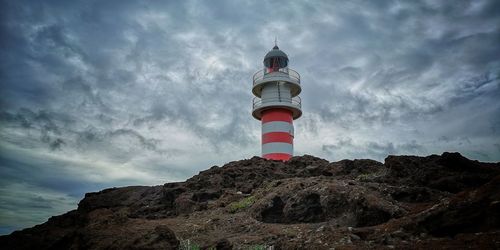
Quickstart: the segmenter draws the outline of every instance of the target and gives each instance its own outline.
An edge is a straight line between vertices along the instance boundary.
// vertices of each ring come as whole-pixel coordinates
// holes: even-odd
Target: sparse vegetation
[[[370,174],[362,174],[357,176],[356,179],[357,180],[362,182],[366,182],[370,181],[377,176],[373,173],[368,173]]]
[[[273,250],[274,248],[274,246],[262,245],[252,245],[247,248],[244,249],[249,250]]]
[[[181,240],[180,243],[179,250],[199,250],[201,249],[199,245],[198,245],[194,242],[188,239],[184,240]]]
[[[229,206],[229,211],[230,213],[234,213],[244,209],[252,205],[255,201],[255,197],[253,196],[249,196],[239,201],[231,203]]]
[[[374,180],[387,174],[387,170],[385,169],[382,170],[377,172],[361,174],[356,177],[355,179],[358,181],[365,182],[369,182],[374,181]]]

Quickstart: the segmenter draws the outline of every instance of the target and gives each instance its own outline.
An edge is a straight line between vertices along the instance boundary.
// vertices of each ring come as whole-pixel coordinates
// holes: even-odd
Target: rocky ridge
[[[309,155],[296,157],[287,162],[265,160],[259,157],[228,163],[222,167],[214,166],[185,181],[151,187],[137,186],[107,189],[99,192],[86,194],[76,210],[51,218],[45,223],[0,237],[1,249],[198,249],[310,249],[425,249],[429,248],[452,249],[469,247],[480,249],[500,249],[500,163],[484,163],[470,160],[457,153],[444,153],[425,157],[407,156],[388,156],[383,163],[371,160],[346,160],[331,162]]]

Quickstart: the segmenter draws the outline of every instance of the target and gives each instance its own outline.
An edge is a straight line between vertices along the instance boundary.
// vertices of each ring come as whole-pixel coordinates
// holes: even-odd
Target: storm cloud
[[[156,185],[172,181],[181,181],[208,167],[260,154],[260,123],[251,117],[251,77],[262,65],[263,55],[272,48],[276,36],[279,47],[290,56],[290,67],[301,73],[303,117],[295,122],[295,155],[310,154],[334,161],[346,158],[370,158],[382,161],[389,154],[427,155],[447,151],[458,151],[470,158],[485,161],[500,161],[500,24],[500,2],[492,0],[464,1],[393,1],[1,1],[0,16],[0,165],[0,234],[43,222],[49,217],[73,209],[85,193],[108,187],[130,185]]]

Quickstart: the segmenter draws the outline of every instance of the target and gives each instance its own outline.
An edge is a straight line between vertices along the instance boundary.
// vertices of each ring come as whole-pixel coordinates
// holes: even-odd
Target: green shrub
[[[253,196],[249,196],[237,202],[234,202],[229,205],[229,211],[230,213],[234,213],[241,210],[246,208],[252,205],[255,201],[255,197]]]
[[[373,173],[369,173],[371,174],[362,174],[357,176],[356,179],[357,180],[363,182],[368,182],[373,179],[373,178],[377,176]]]

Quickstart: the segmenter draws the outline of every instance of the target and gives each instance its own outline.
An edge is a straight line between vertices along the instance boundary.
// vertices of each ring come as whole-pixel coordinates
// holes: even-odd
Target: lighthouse
[[[272,50],[265,55],[263,62],[264,68],[253,75],[253,86],[252,91],[255,96],[253,102],[252,116],[261,122],[262,130],[262,157],[268,159],[285,161],[289,159],[293,156],[293,145],[294,133],[293,120],[297,119],[302,115],[300,94],[301,90],[300,79],[300,75],[295,71],[288,67],[288,56],[275,45]]]

